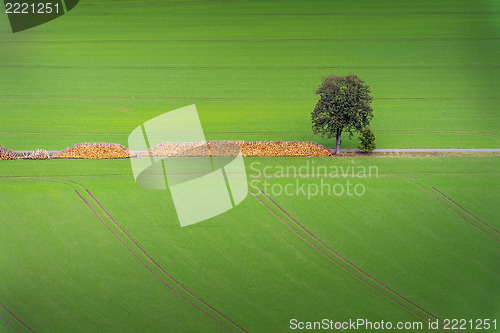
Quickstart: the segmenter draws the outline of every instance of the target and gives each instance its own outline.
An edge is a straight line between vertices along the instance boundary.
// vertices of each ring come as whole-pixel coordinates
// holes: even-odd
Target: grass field
[[[410,332],[468,332],[472,329],[429,329],[426,322],[447,319],[490,319],[500,325],[500,223],[499,217],[500,161],[495,152],[488,156],[391,156],[308,158],[245,158],[250,193],[236,208],[198,224],[181,228],[169,190],[145,190],[135,184],[129,160],[0,160],[0,332],[290,332],[290,320],[319,321],[326,318],[339,322],[362,318],[372,321],[422,323],[423,329],[391,330]],[[207,140],[285,140],[314,141],[332,148],[333,141],[312,135],[310,114],[317,100],[314,91],[324,74],[357,74],[372,87],[374,116],[371,126],[377,138],[377,148],[499,148],[500,3],[495,0],[383,1],[276,0],[266,1],[155,1],[82,0],[72,11],[52,22],[12,35],[6,15],[0,15],[0,145],[17,150],[59,150],[80,142],[115,142],[126,146],[129,133],[147,120],[174,109],[196,103]],[[342,148],[355,148],[358,142],[344,135]],[[367,178],[357,171],[372,167],[376,172]],[[342,196],[317,191],[343,189]],[[347,191],[363,190],[362,195],[349,195]]]
[[[394,1],[374,4],[370,1],[343,2],[337,1],[296,1],[203,1],[149,2],[83,1],[70,13],[48,24],[16,34],[10,33],[6,15],[0,17],[0,41],[3,57],[0,75],[2,121],[0,131],[2,144],[12,149],[61,149],[82,141],[110,141],[126,145],[127,135],[139,124],[159,114],[185,105],[196,104],[208,139],[267,140],[315,140],[329,146],[332,142],[311,135],[310,114],[316,101],[314,91],[323,75],[356,73],[371,86],[375,100],[373,125],[379,148],[496,148],[499,144],[498,98],[500,42],[499,9],[497,1],[421,1],[417,3]],[[355,147],[358,143],[344,138],[344,147]]]
[[[440,318],[460,317],[495,318],[500,307],[498,289],[500,251],[497,234],[490,232],[496,239],[479,230],[427,193],[435,186],[472,214],[498,230],[498,208],[495,204],[500,186],[498,157],[425,157],[415,158],[246,158],[249,181],[262,188],[264,181],[283,186],[289,182],[318,183],[321,178],[329,184],[342,183],[347,179],[364,184],[367,193],[358,197],[328,195],[307,197],[301,194],[289,196],[268,194],[280,206],[327,245],[381,283],[418,306],[410,305],[370,280],[367,285],[328,259],[286,226],[287,217],[274,207],[279,219],[251,195],[235,209],[197,225],[180,229],[169,192],[139,189],[134,183],[127,160],[90,161],[86,160],[6,161],[0,165],[2,180],[0,184],[2,199],[1,248],[0,301],[35,331],[75,332],[102,331],[224,331],[211,316],[234,329],[226,320],[174,283],[137,248],[124,231],[167,272],[198,297],[248,331],[288,331],[289,319],[314,320],[329,318],[341,321],[362,316],[371,320],[416,321],[429,317],[420,308]],[[284,167],[301,168],[307,164],[318,166],[377,166],[379,176],[366,179],[352,178],[306,177],[300,174],[267,178],[262,172]],[[175,291],[208,312],[207,316],[169,289],[157,276],[173,286]],[[84,190],[89,190],[120,227],[121,231]],[[96,216],[76,193],[76,189],[101,218]],[[261,193],[258,197],[271,207],[270,202]]]

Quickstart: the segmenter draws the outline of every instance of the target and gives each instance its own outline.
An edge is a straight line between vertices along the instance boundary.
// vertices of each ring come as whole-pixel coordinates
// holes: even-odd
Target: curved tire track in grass
[[[496,229],[480,219],[471,213],[445,194],[434,187],[431,188],[440,194],[451,202],[456,206],[475,219],[490,229],[498,234],[500,234],[500,231],[496,230]]]
[[[334,250],[327,245],[295,219],[273,200],[261,189],[257,187],[262,194],[276,207],[292,221],[326,249],[338,258],[359,272],[362,276],[344,267],[340,263],[329,256],[306,238],[284,220],[258,197],[255,193],[249,189],[250,193],[265,207],[284,224],[304,241],[318,252],[334,263],[339,267],[381,295],[408,312],[416,316],[426,322],[428,322],[427,318],[419,314],[406,306],[397,300],[387,295],[383,292],[372,285],[361,277],[364,276],[395,296],[401,300],[442,323],[443,323],[439,318],[390,288],[364,271]],[[461,331],[455,330],[452,331],[459,333]],[[439,328],[438,329],[439,331],[446,332]]]
[[[0,307],[4,309],[7,313],[19,323],[26,328],[29,332],[34,333],[34,331],[25,323],[12,312],[2,303],[0,301]],[[7,319],[2,316],[0,316],[0,318],[10,326],[16,330],[18,332],[22,332],[19,330],[11,323]]]
[[[113,235],[133,256],[137,260],[152,274],[163,284],[167,287],[178,296],[188,303],[196,309],[208,317],[227,330],[232,332],[232,330],[219,320],[202,309],[174,288],[163,279],[159,275],[153,271],[151,267],[146,264],[123,240],[101,217],[94,209],[84,197],[75,188],[75,192],[86,205],[100,221]]]
[[[86,191],[87,193],[95,202],[108,217],[133,244],[166,276],[186,292],[191,296],[204,305],[222,317],[242,331],[247,332],[247,331],[228,317],[212,306],[195,294],[189,289],[176,279],[169,273],[154,259],[135,241],[136,240],[129,235],[123,228],[109,213],[102,205],[93,195],[87,188]]]

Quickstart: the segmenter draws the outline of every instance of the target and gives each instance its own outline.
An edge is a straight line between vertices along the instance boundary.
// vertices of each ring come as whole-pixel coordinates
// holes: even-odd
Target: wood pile
[[[283,141],[260,141],[256,142],[234,141],[202,141],[200,142],[165,142],[137,155],[137,157],[193,157],[216,156],[236,156],[240,154],[243,156],[276,156],[309,157],[332,156],[332,153],[324,147],[313,142]],[[132,152],[127,148],[121,145],[113,143],[81,143],[65,149],[51,156],[50,153],[42,149],[27,152],[20,156],[15,152],[0,146],[0,160],[21,158],[26,159],[46,159],[50,158],[71,159],[112,159],[133,157]]]
[[[209,141],[205,142],[188,142],[184,143],[174,142],[165,142],[158,145],[139,155],[138,157],[146,157],[150,156],[165,157],[214,156],[236,156],[241,153],[244,156],[315,156],[332,156],[332,153],[322,146],[312,142],[302,142],[264,141],[255,142],[233,141]]]
[[[63,158],[86,159],[105,159],[128,158],[132,156],[129,149],[121,145],[113,143],[81,143],[65,149],[60,152],[53,157],[56,158]]]
[[[236,156],[240,154],[241,150],[240,146],[243,141],[239,142],[240,141],[209,141],[209,144],[211,156]]]
[[[151,148],[147,151],[138,155],[138,157],[196,157],[209,156],[209,150],[208,146],[206,142],[165,142]]]
[[[17,153],[12,150],[6,148],[0,145],[0,160],[9,160],[16,159],[18,158]]]
[[[51,158],[51,157],[48,151],[41,149],[37,149],[39,150],[36,150],[24,153],[22,157],[24,159],[29,159],[38,160],[47,159]]]
[[[291,142],[275,141],[267,142],[269,141],[261,141],[257,142],[243,142],[239,143],[241,150],[243,156],[273,156],[277,157],[282,156],[307,157],[332,156],[331,152],[327,150],[324,146],[311,142],[301,142],[295,141]]]

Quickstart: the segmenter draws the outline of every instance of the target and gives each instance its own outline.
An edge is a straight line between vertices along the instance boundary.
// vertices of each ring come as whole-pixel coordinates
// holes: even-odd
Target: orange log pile
[[[106,159],[127,158],[131,156],[130,151],[125,147],[118,144],[112,143],[81,143],[65,149],[54,156],[54,158],[64,158],[87,159]]]

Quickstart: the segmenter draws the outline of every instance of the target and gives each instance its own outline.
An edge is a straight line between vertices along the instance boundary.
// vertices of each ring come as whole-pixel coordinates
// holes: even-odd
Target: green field
[[[343,322],[356,319],[423,324],[423,328],[380,330],[362,328],[348,332],[440,332],[426,325],[439,317],[441,332],[500,332],[500,219],[500,160],[497,153],[459,156],[393,156],[306,158],[244,158],[250,191],[244,201],[227,212],[197,224],[181,228],[170,190],[147,190],[135,185],[130,160],[0,160],[0,332],[267,332],[291,332],[290,320]],[[196,104],[207,140],[281,140],[314,141],[332,148],[334,141],[312,135],[310,114],[317,100],[314,91],[325,74],[357,74],[372,87],[374,116],[371,126],[377,138],[377,148],[500,148],[500,63],[500,4],[497,0],[377,1],[303,0],[275,1],[152,1],[83,0],[68,14],[39,27],[13,34],[6,15],[0,15],[0,43],[3,59],[0,69],[0,145],[14,150],[59,150],[80,142],[115,142],[126,146],[129,133],[147,120],[180,107]],[[498,329],[443,329],[444,319],[496,320]],[[356,148],[357,140],[343,136],[342,148]],[[369,177],[363,177],[362,169],[376,171]]]
[[[34,29],[12,34],[5,15],[0,15],[0,42],[3,58],[0,74],[1,144],[12,149],[61,149],[79,142],[102,141],[126,144],[128,134],[139,124],[157,115],[185,105],[196,104],[208,139],[219,140],[312,140],[331,146],[330,141],[311,135],[310,113],[316,101],[314,91],[323,75],[356,73],[372,87],[374,114],[373,126],[379,148],[496,148],[500,145],[498,109],[500,39],[500,9],[497,1],[422,1],[416,2],[386,1],[382,4],[369,1],[194,1],[130,2],[85,0],[65,16]],[[350,141],[345,137],[344,147],[357,147],[356,140]]]
[[[249,332],[288,331],[289,319],[316,320],[331,318],[340,321],[361,317],[373,320],[420,321],[413,306],[401,307],[331,262],[288,228],[250,194],[236,209],[194,226],[179,228],[169,192],[139,189],[130,175],[130,162],[126,160],[95,161],[77,160],[45,161],[16,161],[0,163],[1,179],[2,206],[0,280],[2,303],[36,332],[141,331],[224,331],[222,327],[166,287],[154,274],[170,282],[85,193],[87,188],[115,220],[160,266],[200,298]],[[321,178],[329,184],[342,183],[349,179],[366,186],[366,193],[360,197],[317,195],[309,199],[302,194],[272,198],[298,221],[329,246],[370,275],[426,311],[440,318],[495,318],[500,308],[498,283],[500,252],[497,234],[490,232],[496,239],[479,230],[423,190],[435,186],[475,216],[498,230],[498,208],[495,204],[500,186],[498,157],[450,157],[426,158],[295,158],[247,158],[246,163],[253,190],[265,180],[274,185],[298,181],[308,184],[319,183]],[[299,175],[265,178],[264,168],[303,167],[307,164],[318,166],[377,166],[379,175],[368,179],[315,177]],[[110,228],[105,226],[76,194],[76,188]],[[189,299],[194,299],[177,285],[176,290]],[[153,268],[149,272],[140,260]],[[113,232],[125,242],[120,244]]]

